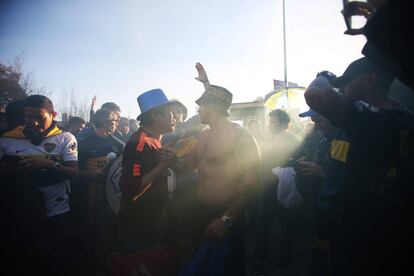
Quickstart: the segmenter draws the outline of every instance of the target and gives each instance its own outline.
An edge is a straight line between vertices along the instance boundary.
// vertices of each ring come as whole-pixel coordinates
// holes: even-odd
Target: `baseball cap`
[[[302,117],[310,117],[319,115],[320,114],[315,111],[311,109],[308,110],[308,111],[301,113],[297,116]]]
[[[330,82],[333,87],[340,88],[344,87],[347,83],[349,81],[354,77],[359,75],[373,73],[379,75],[383,82],[391,84],[394,81],[395,77],[387,73],[380,68],[374,65],[365,57],[353,61],[349,66],[348,66],[343,74]]]
[[[211,85],[210,85],[208,89],[204,92],[200,98],[196,100],[196,102],[199,106],[203,104],[212,104],[221,106],[227,109],[229,108],[232,102],[232,98],[233,96],[231,92],[230,92],[225,88],[219,86]]]

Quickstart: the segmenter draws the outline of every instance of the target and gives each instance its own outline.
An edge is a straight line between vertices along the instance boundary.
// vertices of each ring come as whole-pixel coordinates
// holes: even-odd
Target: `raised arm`
[[[201,63],[197,62],[195,66],[197,70],[198,74],[198,77],[194,78],[197,80],[203,83],[204,87],[206,90],[210,87],[210,83],[208,79],[207,74],[204,68]]]
[[[90,113],[90,118],[89,122],[92,124],[94,124],[94,116],[96,109],[96,105],[97,99],[96,95],[95,95],[92,100],[91,104]]]
[[[348,121],[351,114],[351,106],[349,101],[344,95],[339,93],[334,90],[325,77],[318,77],[310,84],[305,93],[305,97],[306,101],[310,108],[311,108],[325,117],[333,124],[339,126],[343,124]]]

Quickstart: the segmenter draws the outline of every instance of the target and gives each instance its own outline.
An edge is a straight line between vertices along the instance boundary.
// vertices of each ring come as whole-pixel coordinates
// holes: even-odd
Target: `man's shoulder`
[[[94,128],[93,127],[89,127],[85,129],[76,135],[76,138],[79,142],[90,136],[95,134]]]
[[[210,128],[206,128],[202,130],[198,135],[198,140],[202,141],[206,139],[210,134],[211,133],[211,129]]]
[[[230,121],[225,125],[228,130],[231,130],[238,131],[245,129],[238,124]]]
[[[126,151],[127,152],[129,153],[134,152],[134,154],[139,153],[156,150],[161,147],[161,141],[157,138],[148,133],[144,130],[141,128],[131,135],[126,145],[124,151],[124,155]]]
[[[224,132],[230,136],[234,136],[236,139],[241,136],[253,136],[247,130],[238,124],[233,122],[229,122],[224,126],[223,131]]]
[[[293,143],[299,142],[299,137],[290,131],[288,130],[286,131],[282,134],[284,139]]]
[[[71,133],[66,131],[62,131],[61,133],[56,136],[63,138],[63,142],[70,142],[77,141],[76,136]]]

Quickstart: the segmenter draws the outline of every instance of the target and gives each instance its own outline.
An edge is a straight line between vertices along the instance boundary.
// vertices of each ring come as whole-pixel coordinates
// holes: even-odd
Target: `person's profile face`
[[[41,108],[25,107],[25,126],[32,129],[37,132],[40,133],[44,132],[46,130],[52,125],[55,114],[53,113],[49,113],[45,108]]]
[[[121,129],[123,134],[126,135],[128,134],[130,129],[128,124],[125,123],[121,125]]]
[[[315,124],[315,128],[321,131],[324,135],[328,135],[331,131],[332,130],[332,126],[329,121],[324,117],[320,115],[314,115],[316,116],[312,116],[311,119]]]
[[[174,105],[171,109],[173,115],[176,123],[180,123],[183,122],[183,116],[184,116],[183,112],[179,107],[175,106]]]
[[[173,131],[175,127],[176,123],[172,112],[171,109],[171,107],[164,107],[162,111],[163,112],[160,112],[159,118],[163,129],[163,133],[169,133]]]
[[[269,116],[269,132],[272,134],[277,134],[281,132],[282,130],[282,126],[279,120],[276,116]]]
[[[130,131],[131,131],[135,132],[139,127],[138,121],[134,120],[130,120],[129,123]]]
[[[257,121],[253,121],[255,122],[251,122],[248,126],[248,128],[250,132],[255,134],[260,133],[261,133],[261,126],[259,122]]]
[[[198,112],[200,116],[201,122],[203,124],[208,124],[209,120],[209,113],[210,111],[208,106],[204,104],[201,104],[198,109]]]
[[[80,132],[84,130],[86,126],[85,124],[81,124],[78,129],[78,132]]]
[[[75,135],[78,134],[78,133],[83,131],[85,127],[85,124],[83,123],[81,124],[79,124],[75,125],[69,129],[70,132]]]
[[[120,123],[119,121],[118,131],[120,131],[123,135],[127,135],[129,133],[130,129],[129,125],[129,121],[124,119],[121,119]]]

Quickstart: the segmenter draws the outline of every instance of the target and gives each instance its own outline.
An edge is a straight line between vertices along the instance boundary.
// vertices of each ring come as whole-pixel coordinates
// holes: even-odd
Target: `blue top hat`
[[[168,99],[164,93],[161,89],[157,88],[146,92],[142,94],[137,98],[138,104],[140,108],[141,113],[137,118],[137,120],[140,120],[141,116],[145,113],[157,107],[160,107],[169,104],[173,103],[172,102],[168,100]]]

